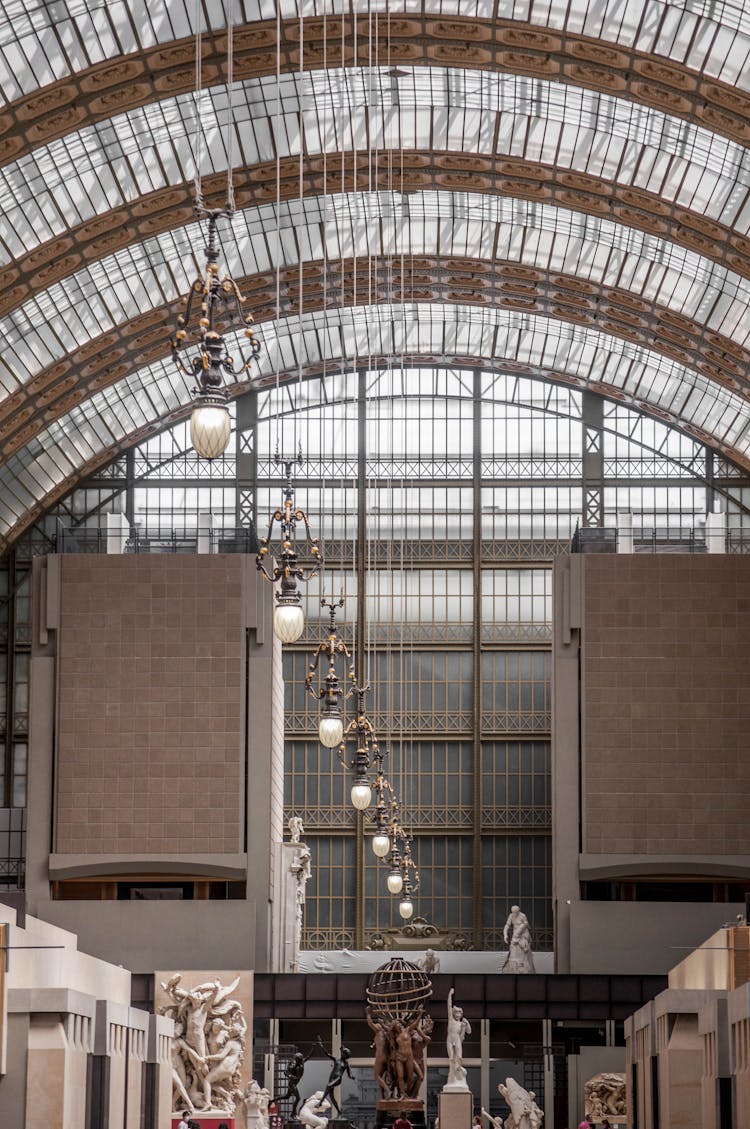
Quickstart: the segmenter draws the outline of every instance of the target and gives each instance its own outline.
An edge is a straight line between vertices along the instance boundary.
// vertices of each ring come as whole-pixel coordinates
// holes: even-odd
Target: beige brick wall
[[[60,853],[125,854],[164,853],[231,853],[242,849],[244,625],[241,573],[241,556],[69,556],[61,557],[61,611],[58,644],[58,681],[56,851]]]
[[[732,855],[750,851],[750,558],[738,556],[681,555],[591,556],[585,558],[582,652],[582,703],[584,850],[590,853]]]

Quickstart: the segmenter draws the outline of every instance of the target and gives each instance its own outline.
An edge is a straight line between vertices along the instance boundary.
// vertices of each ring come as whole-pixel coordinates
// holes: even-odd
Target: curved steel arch
[[[666,410],[658,402],[685,378],[684,369],[674,361],[667,368],[643,346],[621,342],[590,329],[570,324],[561,327],[540,316],[501,310],[474,310],[466,306],[445,307],[433,320],[433,306],[414,304],[403,307],[376,307],[305,315],[300,333],[296,318],[284,324],[279,336],[279,373],[319,372],[357,357],[376,364],[400,357],[420,358],[427,363],[464,363],[512,370],[590,389],[670,422],[744,467],[750,469],[750,407],[733,393],[709,386],[710,382],[698,374],[681,407],[694,411],[690,421]],[[94,395],[87,415],[77,408],[44,430],[0,468],[0,538],[6,544],[15,538],[41,511],[118,452],[161,428],[159,420],[177,420],[190,412],[184,389],[181,396],[164,364],[158,364]],[[255,387],[274,385],[277,375],[267,357]],[[245,386],[237,384],[230,392],[237,396]],[[143,410],[147,399],[151,415]]]
[[[295,202],[283,204],[279,214],[279,235],[271,228],[276,210],[270,205],[240,211],[223,239],[226,264],[233,277],[252,277],[277,268],[288,271],[315,261],[347,258],[435,256],[449,261],[472,257],[478,264],[506,262],[532,270],[551,271],[581,279],[583,293],[618,288],[648,306],[670,310],[696,329],[744,350],[750,341],[750,281],[698,254],[604,217],[583,214],[543,202],[468,193],[439,191],[402,196],[392,193],[360,193],[308,199],[302,211]],[[0,320],[4,349],[0,386],[20,388],[69,353],[85,350],[88,355],[96,338],[187,293],[199,268],[192,251],[202,240],[203,228],[195,223],[129,247],[45,290]]]
[[[613,181],[518,158],[474,155],[462,152],[396,151],[380,151],[374,158],[373,190],[409,193],[435,191],[472,191],[552,204],[585,214],[607,218],[693,251],[745,278],[750,278],[750,238],[674,203],[668,206],[659,194],[641,189],[623,188]],[[85,266],[116,252],[138,238],[158,236],[178,226],[187,226],[194,217],[192,185],[185,184],[156,191],[69,230],[65,237],[51,241],[20,257],[0,275],[0,317],[34,294],[35,288],[47,288]],[[344,154],[345,176],[325,158],[306,156],[303,160],[303,198],[333,195],[354,188],[354,169],[367,170],[368,157]],[[276,161],[235,170],[239,185],[235,192],[238,209],[259,207],[275,200]],[[299,160],[287,158],[280,161],[279,201],[299,200]],[[220,209],[225,197],[225,180],[216,173],[202,182],[207,205]]]
[[[750,52],[750,35],[745,28],[720,36],[721,21],[691,16],[683,10],[685,33],[673,19],[662,39],[662,27],[669,26],[669,6],[646,0],[628,4],[625,20],[615,3],[598,7],[588,22],[569,4],[568,20],[542,0],[525,6],[527,19],[510,19],[493,4],[480,14],[441,13],[437,4],[423,3],[420,12],[398,12],[398,5],[389,0],[388,15],[371,15],[371,5],[361,0],[352,5],[369,19],[358,21],[358,61],[376,57],[391,66],[434,64],[484,67],[531,76],[545,75],[561,82],[624,93],[627,97],[706,124],[740,141],[748,139],[750,112],[746,62]],[[121,41],[104,63],[84,56],[86,45],[96,41],[91,35],[79,41],[78,65],[68,57],[58,36],[54,43],[55,66],[35,82],[18,67],[21,53],[15,46],[14,63],[3,74],[6,101],[4,138],[0,143],[0,161],[29,150],[31,145],[63,135],[73,125],[100,121],[122,108],[142,106],[168,92],[190,92],[195,87],[193,18],[186,14],[182,40],[155,31],[139,43],[129,28],[129,51]],[[283,15],[278,39],[276,19],[239,21],[234,33],[235,73],[242,77],[275,73],[277,44],[283,74],[300,69],[299,21],[294,10]],[[305,17],[302,66],[349,64],[354,58],[352,16],[344,17],[343,36],[340,16]],[[226,34],[216,29],[206,35],[202,70],[210,81],[226,72]],[[0,62],[8,43],[0,40]],[[63,78],[59,76],[66,63],[73,64]],[[41,45],[35,61],[46,58]],[[640,7],[640,27],[634,22]]]
[[[279,154],[287,158],[299,150],[296,129],[288,136],[288,118],[301,120],[304,150],[308,155],[388,148],[469,152],[485,158],[518,158],[615,181],[618,192],[643,189],[741,235],[750,234],[750,153],[707,128],[686,123],[661,111],[631,104],[618,97],[538,79],[449,67],[399,68],[397,76],[381,67],[284,75],[280,113],[276,113],[276,86],[270,79],[239,84],[234,112],[236,164],[250,168]],[[189,96],[166,99],[71,133],[0,170],[0,196],[6,198],[7,225],[2,256],[6,265],[56,239],[56,255],[76,256],[68,230],[86,223],[105,222],[108,211],[130,205],[141,225],[149,223],[136,202],[160,187],[182,190],[193,173],[192,134],[195,105]],[[223,88],[205,90],[202,114],[211,164],[206,175],[226,170],[226,152],[214,139],[226,136],[227,108]],[[12,266],[0,279],[6,285],[17,280]],[[43,253],[39,265],[46,264],[49,253]]]

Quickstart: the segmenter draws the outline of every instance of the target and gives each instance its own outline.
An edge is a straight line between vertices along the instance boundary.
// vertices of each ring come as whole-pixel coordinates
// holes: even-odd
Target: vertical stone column
[[[140,1117],[143,1076],[143,1067],[146,1057],[149,1017],[147,1013],[125,1005],[101,1000],[97,1002],[94,1053],[107,1059],[109,1065],[108,1076],[109,1080],[106,1109],[102,1111],[104,1117],[108,1116],[108,1129],[140,1129]]]
[[[153,1099],[154,1126],[158,1129],[171,1129],[172,1101],[172,1083],[171,1044],[174,1027],[172,1020],[163,1015],[148,1015],[148,1031],[146,1061],[155,1065],[156,1076]]]
[[[197,552],[200,554],[210,554],[212,550],[211,542],[211,538],[213,527],[213,516],[211,513],[200,511],[197,516]]]
[[[306,864],[302,853],[308,849],[305,843],[277,843],[275,853],[277,861],[275,891],[272,915],[272,972],[289,972],[298,971],[299,950],[305,898]]]
[[[706,548],[709,553],[722,554],[726,552],[726,514],[718,512],[716,513],[711,512],[706,514],[705,529],[705,534]]]
[[[121,513],[107,513],[106,518],[106,548],[107,554],[124,554],[125,545],[130,533],[129,523],[125,515]]]
[[[633,513],[618,513],[617,518],[617,553],[634,553],[633,519]]]
[[[64,1129],[85,1125],[87,1068],[88,1056],[92,1049],[92,1032],[95,1003],[93,997],[74,991],[52,989],[31,991],[26,1078],[26,1106],[25,1129]]]

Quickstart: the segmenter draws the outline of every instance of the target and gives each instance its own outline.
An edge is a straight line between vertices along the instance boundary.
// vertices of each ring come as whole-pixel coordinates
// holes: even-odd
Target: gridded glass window
[[[550,743],[545,741],[498,741],[482,743],[482,763],[481,786],[483,827],[549,826],[551,817]]]
[[[18,644],[29,644],[31,640],[31,579],[29,574],[18,583],[15,595],[15,639]]]
[[[26,742],[15,742],[13,746],[13,769],[11,807],[25,807],[26,799],[27,766],[28,748]]]
[[[473,608],[473,576],[469,570],[420,568],[397,571],[372,571],[367,578],[368,603],[367,612],[368,623],[379,626],[381,636],[392,637],[431,641],[445,638],[454,641],[462,639],[471,640]]]
[[[409,564],[416,556],[414,540],[434,540],[438,543],[432,547],[436,558],[441,551],[440,540],[471,540],[473,528],[472,505],[472,491],[464,487],[422,485],[423,467],[419,464],[420,483],[418,489],[395,486],[371,487],[367,492],[368,533],[371,538],[384,539],[404,543],[395,545],[391,550],[395,568],[402,562]],[[448,549],[443,545],[441,559],[452,559]],[[460,473],[460,464],[456,463],[452,474],[457,477]],[[467,463],[466,476],[471,473]],[[418,472],[415,465],[411,473]]]
[[[403,802],[410,824],[415,827],[471,826],[473,793],[473,749],[470,742],[443,741],[408,741],[394,744],[386,769]]]
[[[350,825],[353,829],[355,820],[354,811],[349,802],[349,781],[347,772],[338,759],[337,750],[324,747],[316,741],[288,742],[285,749],[285,807],[289,814],[300,815],[306,827],[327,827]]]
[[[577,486],[549,486],[535,485],[482,488],[482,514],[483,530],[486,537],[500,540],[513,539],[567,539],[571,537],[582,513],[582,489]]]
[[[502,641],[516,639],[520,641],[531,641],[551,638],[552,600],[552,571],[548,568],[502,569],[484,569],[482,575],[482,637],[484,641]]]
[[[415,912],[440,928],[470,934],[472,927],[472,840],[467,836],[432,836],[415,835],[412,844],[412,852],[420,874],[419,891],[414,895]],[[398,899],[389,894],[386,887],[387,865],[376,863],[373,853],[369,849],[366,855],[365,900],[366,928],[371,929],[404,924],[397,911]]]
[[[550,701],[551,655],[545,651],[507,652],[484,652],[481,662],[482,726],[485,732],[506,730],[512,732],[535,730],[549,731],[550,725]]]
[[[304,948],[326,949],[353,944],[355,917],[355,839],[338,836],[316,836],[312,847],[313,855],[312,878],[307,882],[302,943]]]
[[[540,950],[552,948],[552,889],[551,882],[552,850],[551,837],[544,835],[504,835],[485,839],[482,843],[482,918],[485,946],[489,948],[503,948],[502,932],[512,905],[519,904],[529,919],[533,947]]]
[[[472,727],[473,671],[473,655],[467,651],[423,652],[402,650],[376,654],[369,679],[377,688],[374,705],[373,720],[378,732],[410,735],[449,732],[470,732]]]
[[[29,653],[16,653],[14,679],[14,733],[19,734],[26,734],[28,730],[29,684]],[[26,771],[24,766],[23,773]]]

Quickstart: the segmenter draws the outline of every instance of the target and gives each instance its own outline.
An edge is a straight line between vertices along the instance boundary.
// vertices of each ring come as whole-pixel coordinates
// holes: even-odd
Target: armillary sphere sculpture
[[[424,1102],[417,1097],[425,1076],[425,1052],[431,1038],[432,1020],[423,1008],[433,992],[429,977],[414,964],[402,958],[394,958],[371,974],[367,989],[367,1021],[373,1033],[374,1073],[383,1097],[377,1102],[376,1129],[386,1129],[397,1113],[406,1113],[416,1129],[424,1125]]]

